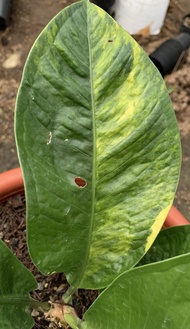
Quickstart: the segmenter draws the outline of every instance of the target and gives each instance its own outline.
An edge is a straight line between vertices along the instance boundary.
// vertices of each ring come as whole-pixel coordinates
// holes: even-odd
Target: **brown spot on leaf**
[[[79,177],[76,177],[75,180],[76,185],[82,188],[84,188],[87,184],[85,180]]]

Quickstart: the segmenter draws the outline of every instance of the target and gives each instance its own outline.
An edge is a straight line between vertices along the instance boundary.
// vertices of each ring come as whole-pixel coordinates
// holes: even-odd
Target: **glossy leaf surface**
[[[37,282],[33,276],[12,253],[6,245],[0,240],[0,328],[5,329],[28,329],[33,327],[34,323],[33,319],[29,313],[29,307],[32,301],[29,296],[29,292],[37,288]]]
[[[136,268],[123,274],[110,285],[98,298],[87,311],[84,316],[84,321],[80,329],[134,329],[190,329],[190,291],[189,287],[190,277],[190,254],[189,254],[154,264]]]
[[[173,227],[160,231],[160,232],[153,244],[149,250],[141,260],[138,265],[143,265],[164,260],[173,257],[181,255],[186,253],[190,253],[190,225],[186,225],[182,226],[179,226]]]
[[[27,220],[29,249],[36,266],[45,274],[65,271],[69,283],[75,287],[92,288],[103,288],[121,273],[135,265],[152,243],[163,223],[172,202],[177,182],[180,163],[180,148],[177,124],[168,94],[161,77],[147,56],[137,44],[112,18],[99,8],[85,0],[67,8],[54,18],[42,33],[34,45],[27,61],[17,101],[16,118],[16,137],[19,156],[24,176],[27,204]]]

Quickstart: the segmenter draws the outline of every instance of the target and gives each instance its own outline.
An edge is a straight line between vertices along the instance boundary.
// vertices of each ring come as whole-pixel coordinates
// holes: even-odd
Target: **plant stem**
[[[77,289],[75,287],[71,286],[70,286],[66,292],[62,297],[64,303],[67,304],[71,302],[72,301],[72,297],[75,292]]]
[[[50,306],[48,302],[43,302],[35,300],[31,300],[29,304],[28,305],[28,306],[33,308],[33,309],[45,311],[47,312],[48,310],[49,312]]]
[[[72,329],[80,329],[81,327],[82,320],[78,317],[73,307],[66,305],[64,307],[64,319],[67,323]]]

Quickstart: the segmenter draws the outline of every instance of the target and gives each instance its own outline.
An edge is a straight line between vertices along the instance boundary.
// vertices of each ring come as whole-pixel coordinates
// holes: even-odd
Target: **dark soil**
[[[25,196],[19,195],[9,199],[9,200],[0,205],[0,237],[18,258],[34,275],[38,283],[38,289],[32,292],[31,295],[34,299],[41,301],[56,302],[62,303],[62,295],[65,293],[69,286],[63,273],[46,276],[42,275],[34,265],[31,260],[28,251],[26,243],[26,232],[25,209]],[[96,298],[99,292],[89,290],[79,289],[77,293],[74,296],[73,301],[73,305],[76,310],[79,317],[82,318],[84,313]],[[33,329],[45,329],[50,328],[57,329],[59,324],[45,320],[43,313],[33,310],[32,314],[36,323]]]

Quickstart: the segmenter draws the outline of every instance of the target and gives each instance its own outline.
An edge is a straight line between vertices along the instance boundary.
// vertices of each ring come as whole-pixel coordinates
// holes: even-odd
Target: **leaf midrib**
[[[93,146],[92,144],[93,149],[92,154],[92,198],[91,215],[91,219],[89,225],[89,233],[87,239],[88,239],[88,243],[86,245],[85,255],[83,265],[80,272],[78,279],[76,283],[76,288],[79,288],[84,276],[88,261],[90,252],[90,246],[92,238],[92,234],[93,222],[94,215],[95,193],[95,183],[96,161],[96,146],[95,142],[96,138],[96,134],[95,113],[95,106],[93,88],[92,64],[91,47],[89,28],[90,23],[88,14],[89,6],[91,5],[88,0],[83,0],[84,5],[86,12],[87,33],[88,41],[89,66],[90,85],[91,93],[91,98],[92,120],[92,140]]]

